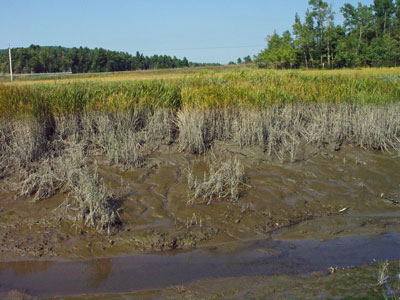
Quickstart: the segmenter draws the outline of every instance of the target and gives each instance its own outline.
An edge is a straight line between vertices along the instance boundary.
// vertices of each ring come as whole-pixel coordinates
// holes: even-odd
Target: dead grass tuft
[[[217,159],[213,154],[208,163],[209,172],[205,173],[202,181],[200,181],[193,175],[193,171],[191,167],[187,168],[188,178],[188,187],[193,192],[187,204],[202,203],[210,204],[215,199],[225,199],[229,201],[237,201],[239,198],[240,187],[244,185],[246,181],[246,177],[243,166],[237,157],[230,158],[224,161]],[[203,200],[198,201],[199,198]]]
[[[173,143],[176,137],[177,131],[176,125],[175,118],[174,114],[170,111],[165,109],[160,109],[148,114],[147,117],[146,126],[144,130],[144,139],[145,147],[153,151],[159,148],[160,145],[169,145]]]
[[[71,173],[68,181],[68,185],[71,190],[68,204],[63,206],[67,214],[71,212],[75,215],[75,222],[83,222],[86,226],[94,228],[101,232],[107,231],[109,234],[113,226],[120,224],[120,217],[114,203],[113,195],[109,193],[104,183],[100,180],[96,171],[92,171],[86,165],[82,168],[78,169]]]

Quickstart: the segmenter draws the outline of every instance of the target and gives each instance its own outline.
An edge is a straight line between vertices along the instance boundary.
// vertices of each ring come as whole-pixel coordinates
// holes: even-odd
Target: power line
[[[153,49],[139,50],[143,52],[148,51],[148,52],[153,51],[180,51],[196,50],[200,50],[219,49],[229,49],[248,48],[256,48],[263,47],[266,45],[248,45],[244,46],[222,46],[210,47],[192,48],[179,48],[171,49],[173,48],[165,49]]]

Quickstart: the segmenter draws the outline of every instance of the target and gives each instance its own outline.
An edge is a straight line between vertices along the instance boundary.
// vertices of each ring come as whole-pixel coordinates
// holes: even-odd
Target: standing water
[[[376,236],[348,236],[324,242],[306,240],[289,242],[275,241],[270,239],[230,244],[219,248],[203,248],[188,252],[170,252],[166,254],[147,254],[113,258],[97,259],[82,261],[29,261],[7,262],[0,263],[0,295],[5,294],[11,290],[21,290],[32,295],[41,297],[86,294],[124,293],[152,289],[160,289],[171,285],[184,284],[198,279],[219,277],[289,275],[304,274],[315,271],[325,271],[329,266],[340,267],[354,266],[370,263],[376,260],[399,259],[400,239],[400,233],[391,233],[386,235]]]

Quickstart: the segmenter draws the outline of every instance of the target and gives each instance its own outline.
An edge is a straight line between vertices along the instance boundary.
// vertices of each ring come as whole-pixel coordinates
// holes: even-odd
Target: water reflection
[[[51,267],[54,263],[55,262],[45,261],[28,261],[26,262],[22,261],[18,261],[14,262],[6,262],[0,263],[0,272],[5,271],[12,271],[19,275],[23,276],[26,275],[31,275],[33,274],[42,272],[46,270]]]
[[[87,262],[86,265],[89,270],[89,281],[88,283],[89,287],[93,289],[97,289],[102,283],[106,282],[107,279],[110,275],[112,268],[112,259],[108,258],[109,259],[97,259],[90,261]]]
[[[342,267],[370,263],[374,260],[399,259],[400,233],[391,233],[386,235],[376,236],[353,236],[343,237],[325,242],[320,242],[309,240],[286,242],[268,240],[249,241],[215,248],[195,250],[191,252],[173,252],[177,255],[159,255],[151,254],[77,262],[72,261],[62,262],[42,262],[38,261],[24,262],[0,263],[0,294],[12,290],[23,290],[40,297],[58,297],[81,294],[123,293],[144,290],[159,289],[172,285],[184,284],[198,279],[214,277],[255,276],[287,275],[304,274],[316,271],[326,271],[328,267],[335,266]]]

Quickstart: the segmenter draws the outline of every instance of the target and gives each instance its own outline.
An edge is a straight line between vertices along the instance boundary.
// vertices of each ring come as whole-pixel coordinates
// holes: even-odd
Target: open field
[[[325,241],[353,235],[368,236],[400,232],[400,68],[324,71],[284,71],[226,68],[201,69],[186,69],[170,71],[133,72],[114,74],[70,75],[66,78],[25,80],[0,84],[0,258],[3,262],[24,259],[90,259],[152,252],[185,250],[208,247],[225,249],[230,242],[239,248],[244,242],[270,238],[280,241],[308,240]],[[273,295],[261,282],[273,280],[257,277],[259,284],[256,290],[249,286],[255,295]],[[190,291],[198,283],[182,288],[182,298],[190,298]],[[246,295],[252,292],[244,288],[237,293],[227,289],[226,295]],[[318,275],[309,288],[328,279]],[[199,298],[218,297],[200,290]],[[173,298],[174,287],[161,293]],[[276,255],[275,250],[266,249],[265,255]]]

